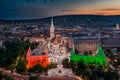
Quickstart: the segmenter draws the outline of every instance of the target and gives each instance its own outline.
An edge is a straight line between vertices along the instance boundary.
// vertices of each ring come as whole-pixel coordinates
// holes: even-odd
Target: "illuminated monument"
[[[49,50],[49,61],[52,63],[58,63],[59,60],[62,59],[67,56],[66,53],[67,53],[67,49],[65,45],[65,43],[62,36],[59,34],[55,34],[55,28],[53,18],[51,21],[50,32],[50,36],[49,41],[47,45],[48,50],[47,48],[48,52]]]
[[[76,62],[74,63],[79,63],[77,62],[82,61],[86,64],[94,64],[102,66],[106,66],[107,65],[106,60],[106,56],[103,50],[101,44],[100,47],[98,49],[97,55],[93,56],[85,55],[76,54],[72,51],[71,50],[70,56],[70,60]]]
[[[116,30],[120,30],[119,24],[116,24]]]
[[[55,31],[55,27],[54,26],[53,19],[51,20],[50,33],[50,38],[52,38],[56,35],[54,33]]]
[[[29,48],[26,55],[27,64],[27,68],[31,68],[37,64],[41,64],[40,65],[45,68],[46,67],[49,65],[48,52],[47,50],[44,54],[40,54],[39,52],[39,55],[33,55],[33,51],[32,53],[30,47]]]
[[[46,44],[45,40],[44,42],[39,44],[35,50],[31,51],[30,47],[27,52],[26,58],[27,62],[27,68],[30,68],[36,65],[37,64],[39,64],[43,66],[43,67],[47,67],[49,64],[50,63],[58,63],[59,60],[63,61],[61,60],[67,56],[68,58],[69,56],[64,53],[67,53],[67,51],[66,47],[63,42],[64,42],[61,36],[59,35],[55,35],[55,29],[53,19],[51,20],[50,33],[50,38],[47,44]]]

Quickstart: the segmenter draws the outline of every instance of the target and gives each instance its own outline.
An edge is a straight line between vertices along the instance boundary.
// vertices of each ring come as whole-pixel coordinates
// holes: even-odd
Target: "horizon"
[[[17,21],[22,20],[32,20],[41,19],[52,18],[56,17],[69,16],[102,16],[106,17],[111,16],[120,16],[120,15],[104,15],[92,14],[71,14],[67,15],[58,15],[45,17],[39,18],[41,17],[35,18],[28,18],[16,19],[0,19],[0,20],[4,20],[8,21],[6,20],[10,21],[8,20],[13,21],[11,20],[15,21],[13,20],[19,20]]]
[[[23,19],[32,19],[43,18],[52,16],[69,15],[79,15],[84,14],[84,15],[88,14],[93,15],[120,15],[120,8],[119,4],[120,2],[119,0],[113,0],[115,1],[111,0],[98,0],[100,1],[96,0],[73,0],[75,1],[71,0],[21,0],[23,1],[19,0],[1,0],[0,3],[0,19],[16,20]]]

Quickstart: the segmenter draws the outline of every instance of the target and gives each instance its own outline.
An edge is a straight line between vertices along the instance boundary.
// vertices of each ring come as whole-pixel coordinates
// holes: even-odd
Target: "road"
[[[0,68],[0,72],[1,71],[4,73],[2,74],[7,74],[14,77],[14,80],[29,80],[29,76],[25,75],[21,75],[17,73],[13,72],[12,74],[10,70],[6,70],[2,68]]]

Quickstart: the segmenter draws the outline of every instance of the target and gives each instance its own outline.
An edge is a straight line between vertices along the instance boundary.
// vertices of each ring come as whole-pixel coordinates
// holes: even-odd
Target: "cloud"
[[[101,9],[97,9],[97,10],[102,11],[116,11],[120,10],[120,9],[116,8],[105,8]]]
[[[99,12],[94,14],[98,15],[105,15],[105,13]]]
[[[59,11],[66,11],[64,12],[71,11],[79,11],[81,10],[71,9],[64,9]]]
[[[13,8],[8,8],[10,9],[0,9],[0,11],[8,11],[6,12],[11,11],[19,11],[19,9],[15,8],[11,9]]]

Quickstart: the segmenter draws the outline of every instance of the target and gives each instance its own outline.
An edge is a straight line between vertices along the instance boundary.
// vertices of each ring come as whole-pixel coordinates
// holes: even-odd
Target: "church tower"
[[[53,19],[51,19],[51,23],[50,30],[50,38],[53,38],[54,36],[55,27],[54,26]]]
[[[120,24],[116,24],[116,30],[120,30],[119,25]]]

